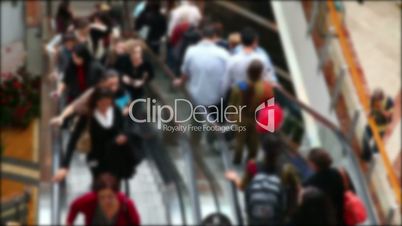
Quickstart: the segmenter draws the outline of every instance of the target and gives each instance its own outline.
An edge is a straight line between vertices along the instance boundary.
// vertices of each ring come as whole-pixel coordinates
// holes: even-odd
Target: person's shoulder
[[[87,192],[89,193],[86,193],[78,197],[74,202],[77,206],[77,204],[80,205],[86,205],[91,204],[96,202],[97,198],[97,197],[96,193],[92,192]]]

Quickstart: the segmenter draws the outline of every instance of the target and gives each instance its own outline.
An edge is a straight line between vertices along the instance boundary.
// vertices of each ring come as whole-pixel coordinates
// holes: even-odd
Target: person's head
[[[107,112],[105,111],[109,109],[109,107],[113,106],[113,103],[114,93],[108,89],[96,88],[91,98],[90,104],[91,112],[95,111],[96,110],[102,112]]]
[[[98,176],[95,180],[92,186],[92,191],[96,193],[98,198],[98,202],[102,209],[107,208],[112,205],[113,205],[114,201],[116,200],[117,194],[120,190],[120,182],[116,177],[111,174],[107,173],[103,173]]]
[[[203,219],[201,223],[202,226],[230,226],[232,225],[230,219],[225,215],[221,213],[212,213]]]
[[[296,211],[294,219],[294,225],[336,225],[336,221],[335,210],[330,200],[326,194],[318,189],[314,187],[306,187],[303,192],[301,204]]]
[[[70,15],[70,1],[66,0],[62,1],[61,1],[58,7],[57,12],[57,16],[61,16],[65,17]]]
[[[141,63],[143,59],[143,47],[142,49],[141,45],[133,45],[133,47],[131,49],[130,54],[131,60],[135,63]]]
[[[109,69],[105,71],[101,77],[98,83],[97,88],[104,89],[106,89],[112,92],[112,93],[116,93],[119,89],[119,75],[117,71],[112,69]]]
[[[371,97],[371,108],[374,109],[380,109],[382,105],[382,101],[383,101],[385,97],[383,90],[382,90],[378,88],[376,89],[375,89]]]
[[[263,138],[262,145],[263,151],[264,149],[264,160],[266,168],[267,171],[271,172],[275,172],[277,165],[277,159],[281,152],[285,151],[284,148],[284,142],[279,135],[272,133],[268,134],[266,134]]]
[[[159,12],[161,7],[161,2],[159,1],[147,1],[147,2],[146,6],[145,11],[150,12]]]
[[[89,51],[86,46],[82,44],[77,44],[79,45],[75,45],[72,51],[72,59],[75,65],[84,65],[88,64],[91,60],[91,55]]]
[[[308,155],[308,159],[311,165],[315,171],[319,171],[327,169],[331,167],[332,163],[332,159],[328,152],[322,148],[314,148],[312,149],[311,149]]]
[[[205,39],[209,39],[211,40],[215,38],[215,29],[214,25],[210,24],[205,25],[202,29],[202,37]]]
[[[76,39],[75,35],[71,32],[67,32],[69,33],[65,33],[62,38],[63,44],[65,48],[69,50],[73,50],[73,46],[74,47],[76,43]]]
[[[218,22],[216,22],[213,24],[214,30],[214,34],[215,38],[219,38],[223,36],[223,32],[224,28],[222,23]]]
[[[241,34],[237,32],[233,32],[235,33],[231,33],[228,37],[228,40],[229,48],[232,49],[234,48],[241,43]]]
[[[256,59],[256,60],[251,61],[247,70],[248,78],[249,81],[254,83],[260,80],[261,80],[264,68],[264,66],[261,61]]]
[[[89,35],[90,27],[90,23],[88,19],[79,19],[75,21],[75,30],[76,30],[82,35]]]
[[[253,29],[248,27],[244,29],[243,30],[241,33],[241,38],[242,44],[246,47],[250,47],[255,48],[258,44],[258,38],[259,40],[258,33]]]

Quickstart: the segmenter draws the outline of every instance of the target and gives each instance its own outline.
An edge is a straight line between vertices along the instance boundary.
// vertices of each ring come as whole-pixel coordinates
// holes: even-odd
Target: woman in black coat
[[[90,145],[89,152],[87,155],[87,163],[94,178],[100,174],[105,172],[110,173],[121,179],[125,179],[130,178],[133,174],[137,163],[135,159],[133,147],[129,140],[127,135],[124,130],[124,120],[121,112],[113,103],[114,94],[108,90],[100,89],[96,89],[90,102],[91,112],[87,115],[80,116],[68,143],[65,157],[62,163],[62,167],[57,173],[54,178],[55,181],[62,181],[68,173],[68,169],[77,143],[86,128],[88,129]]]
[[[154,77],[154,73],[151,64],[144,59],[143,55],[143,51],[142,47],[138,44],[133,46],[129,54],[125,54],[118,57],[115,63],[114,67],[120,74],[122,78],[123,87],[130,93],[132,100],[143,97],[144,93],[144,87],[146,83],[150,81]]]

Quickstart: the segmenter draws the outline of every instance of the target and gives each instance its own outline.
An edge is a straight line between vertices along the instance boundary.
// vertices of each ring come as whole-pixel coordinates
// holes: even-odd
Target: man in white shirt
[[[198,26],[202,18],[201,12],[200,11],[198,7],[193,4],[193,1],[187,0],[183,0],[180,5],[171,11],[170,16],[168,27],[168,37],[171,37],[173,31],[175,27],[179,24],[184,21],[186,21],[191,25]]]
[[[229,59],[227,68],[224,76],[222,85],[221,89],[222,91],[222,95],[225,95],[231,87],[233,85],[241,81],[247,80],[247,71],[248,67],[253,60],[258,59],[263,63],[264,67],[264,79],[273,82],[275,85],[278,81],[275,74],[273,65],[268,55],[265,51],[258,47],[258,34],[254,30],[250,28],[245,28],[242,33],[242,45],[233,56]]]
[[[214,26],[208,26],[203,29],[203,39],[197,44],[190,47],[186,52],[181,70],[183,75],[173,83],[177,86],[186,83],[186,87],[192,98],[195,104],[207,106],[219,103],[221,97],[221,91],[222,79],[227,66],[227,60],[229,59],[229,55],[227,51],[220,47],[214,42],[215,35]]]

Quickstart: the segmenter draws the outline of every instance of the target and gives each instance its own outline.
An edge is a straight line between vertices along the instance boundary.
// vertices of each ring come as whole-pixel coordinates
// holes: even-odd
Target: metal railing
[[[29,207],[28,209],[29,202],[31,198],[31,193],[27,190],[20,194],[10,198],[2,198],[0,208],[0,224],[5,225],[6,225],[10,222],[14,222],[17,223],[24,225],[28,223]]]
[[[372,131],[375,144],[380,153],[379,158],[374,158],[368,165],[368,169],[365,175],[372,191],[379,201],[376,206],[383,222],[387,224],[401,223],[401,214],[392,214],[399,212],[401,201],[401,186],[391,162],[375,121],[369,114],[370,110],[369,97],[363,80],[364,76],[359,64],[358,60],[348,36],[348,32],[344,22],[346,17],[345,10],[340,9],[335,4],[340,2],[329,1],[315,2],[306,7],[312,11],[309,19],[309,27],[308,34],[326,39],[322,45],[317,45],[324,53],[321,57],[320,61],[321,63],[320,68],[326,66],[330,61],[333,65],[331,71],[334,75],[334,85],[332,88],[331,110],[335,110],[342,96],[345,104],[347,112],[351,119],[348,130],[347,138],[351,141],[355,138],[362,144],[364,141],[364,132],[367,127]],[[356,163],[363,167],[364,164],[356,158]],[[356,149],[354,153],[360,153]]]

